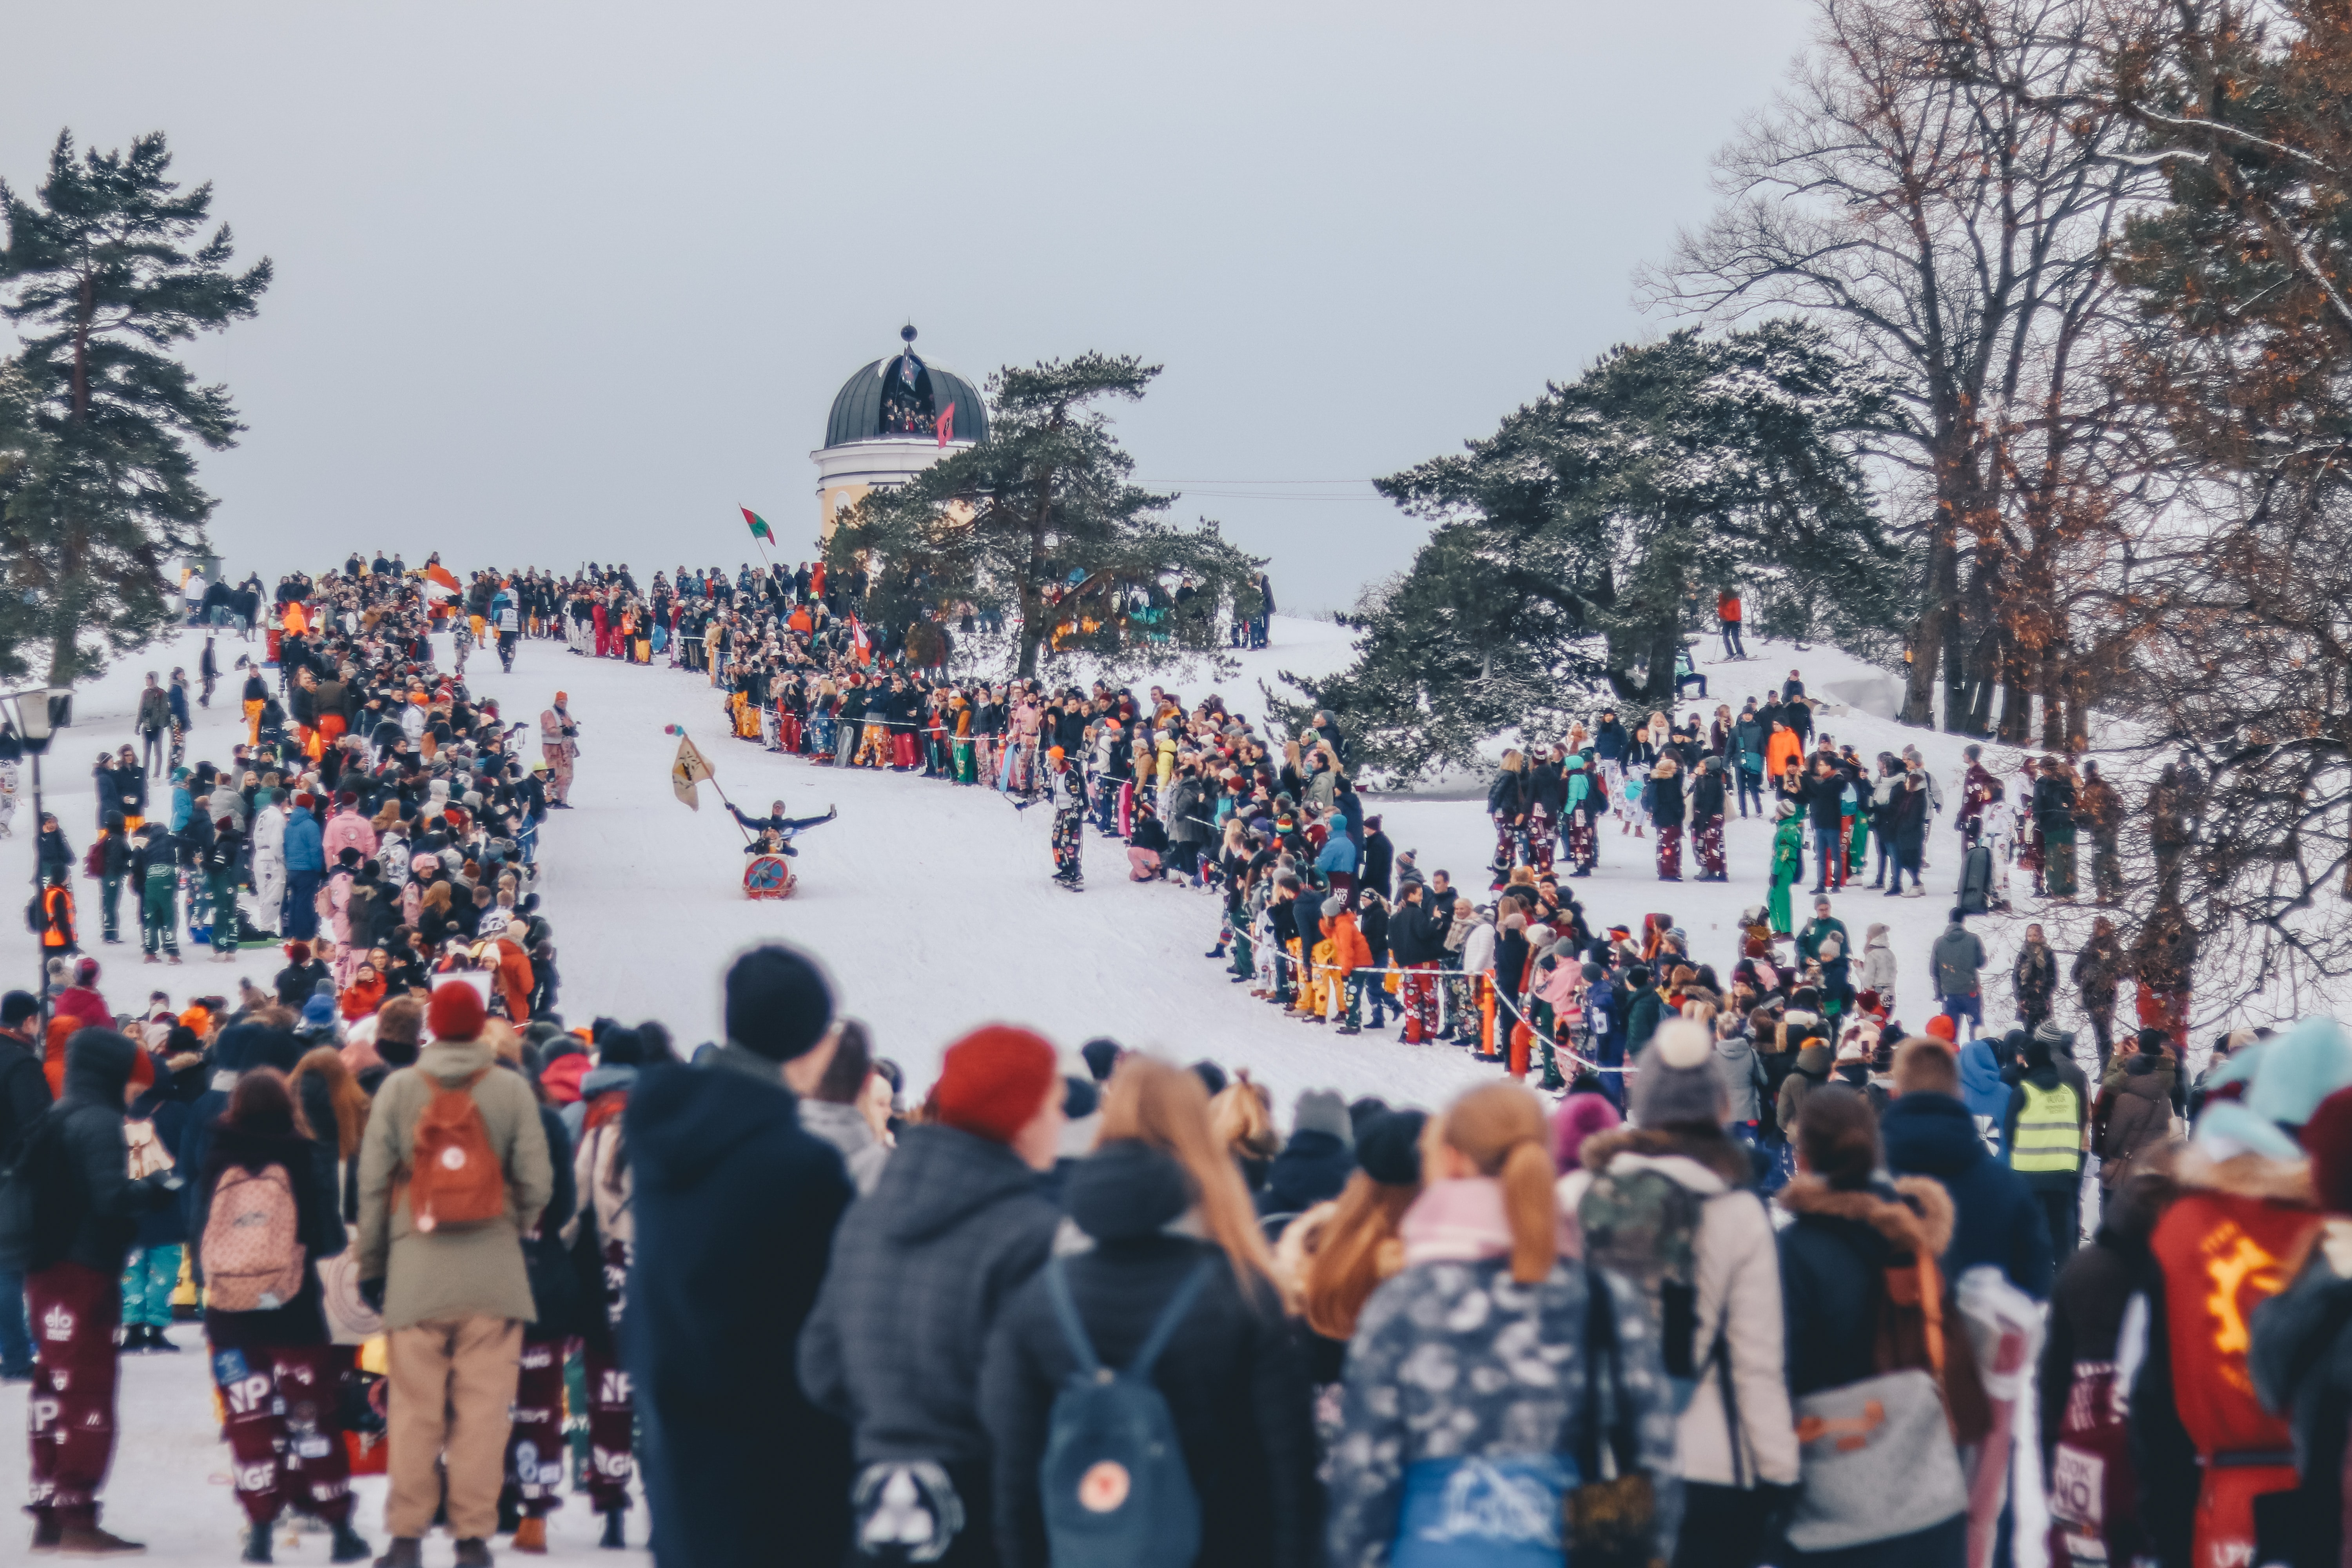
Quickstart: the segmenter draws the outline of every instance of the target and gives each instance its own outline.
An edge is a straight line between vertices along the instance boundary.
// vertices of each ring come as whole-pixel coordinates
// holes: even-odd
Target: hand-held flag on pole
[[[678,735],[679,744],[671,771],[673,788],[678,799],[698,812],[698,797],[696,786],[699,782],[711,781],[715,783],[709,764],[679,726],[665,726],[665,732]]]
[[[952,438],[954,414],[954,405],[950,402],[939,415],[936,422],[938,445],[943,448]]]
[[[853,648],[861,663],[871,663],[872,645],[870,637],[859,619],[854,614],[849,617]]]
[[[773,542],[773,534],[771,525],[763,519],[748,508],[740,508],[753,537],[757,540]]]

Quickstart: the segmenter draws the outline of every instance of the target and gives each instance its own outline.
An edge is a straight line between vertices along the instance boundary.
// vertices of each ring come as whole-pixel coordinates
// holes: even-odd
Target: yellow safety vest
[[[2020,1085],[2027,1098],[2019,1118],[2011,1154],[2011,1168],[2021,1173],[2069,1173],[2080,1171],[2082,1160],[2078,1097],[2072,1085],[2063,1082],[2053,1089],[2043,1089],[2028,1079]]]

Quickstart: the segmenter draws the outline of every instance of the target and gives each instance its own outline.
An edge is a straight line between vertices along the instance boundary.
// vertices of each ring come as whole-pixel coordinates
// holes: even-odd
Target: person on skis
[[[778,800],[772,803],[771,814],[763,817],[748,816],[730,802],[727,808],[739,824],[756,837],[746,847],[746,854],[780,854],[789,857],[797,855],[791,843],[797,832],[834,820],[837,816],[837,807],[829,806],[825,816],[797,819],[785,816],[784,802]]]

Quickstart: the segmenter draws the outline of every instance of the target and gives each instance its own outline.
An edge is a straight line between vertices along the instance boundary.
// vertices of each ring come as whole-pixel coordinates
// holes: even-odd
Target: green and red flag
[[[772,542],[774,538],[771,525],[763,519],[748,508],[740,508],[754,538]]]

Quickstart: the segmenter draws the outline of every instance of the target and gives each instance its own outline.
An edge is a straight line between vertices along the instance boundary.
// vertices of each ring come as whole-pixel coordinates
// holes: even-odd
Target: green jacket
[[[520,1244],[521,1234],[539,1218],[553,1194],[551,1163],[534,1094],[521,1076],[497,1067],[488,1045],[438,1041],[424,1049],[416,1065],[386,1077],[375,1098],[360,1155],[358,1278],[386,1279],[383,1320],[388,1330],[480,1315],[530,1322],[536,1314]],[[396,1213],[393,1206],[395,1176],[408,1163],[415,1122],[432,1096],[434,1079],[453,1083],[489,1068],[471,1091],[503,1170],[509,1207],[507,1217],[478,1226],[420,1234],[413,1229],[404,1196]]]
[[[1792,816],[1781,822],[1775,832],[1771,874],[1774,880],[1792,883],[1801,876],[1803,836],[1801,818]]]

